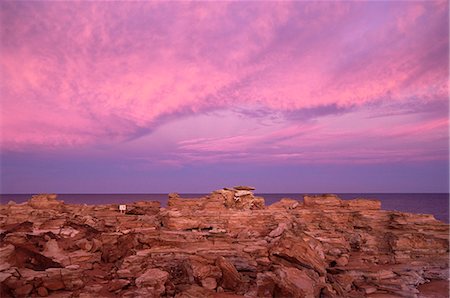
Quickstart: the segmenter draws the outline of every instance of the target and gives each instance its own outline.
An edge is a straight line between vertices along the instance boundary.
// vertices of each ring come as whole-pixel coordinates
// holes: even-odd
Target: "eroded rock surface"
[[[126,213],[120,213],[117,205],[66,205],[54,195],[35,195],[27,203],[0,205],[0,269],[1,297],[258,297],[389,297],[417,297],[420,289],[428,289],[427,285],[448,281],[449,226],[430,215],[412,214],[381,210],[380,201],[363,199],[343,200],[334,195],[306,196],[302,200],[284,199],[266,208],[263,198],[253,196],[253,187],[239,186],[215,191],[206,197],[193,199],[180,198],[178,194],[170,194],[167,208],[160,208],[159,202],[138,202],[128,205]]]

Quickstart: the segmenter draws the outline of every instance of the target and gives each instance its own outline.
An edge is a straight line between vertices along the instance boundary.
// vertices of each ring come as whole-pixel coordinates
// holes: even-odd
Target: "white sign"
[[[119,209],[121,213],[126,211],[126,205],[119,205]]]

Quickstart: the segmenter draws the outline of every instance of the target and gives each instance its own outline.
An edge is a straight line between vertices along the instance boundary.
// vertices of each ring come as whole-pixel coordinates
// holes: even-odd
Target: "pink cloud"
[[[172,151],[172,162],[182,164],[205,162],[215,162],[219,160],[223,162],[261,162],[265,164],[296,163],[347,163],[412,162],[440,160],[446,160],[448,156],[448,147],[443,143],[436,140],[443,140],[447,139],[449,122],[447,118],[422,120],[418,122],[411,122],[415,117],[400,115],[390,117],[389,121],[383,118],[369,118],[363,113],[356,113],[349,120],[339,116],[329,116],[307,126],[295,125],[284,127],[266,134],[255,135],[252,131],[245,134],[192,139],[179,142],[177,148]],[[350,124],[345,126],[343,121]]]
[[[318,123],[305,119],[299,124],[288,115],[306,110],[314,111],[334,107],[350,114],[373,107],[382,107],[385,101],[402,104],[413,102],[425,103],[447,101],[448,31],[441,25],[448,22],[447,4],[423,2],[417,3],[293,2],[239,3],[234,2],[208,3],[113,2],[100,4],[92,2],[66,3],[9,2],[1,4],[1,113],[2,149],[21,150],[32,147],[44,148],[60,148],[114,144],[156,131],[165,123],[190,115],[201,115],[211,111],[258,108],[264,111],[266,118],[273,114],[283,123],[280,127],[262,126],[252,132],[238,131],[232,134],[173,140],[172,146],[178,148],[173,155],[190,160],[218,160],[237,157],[249,160],[341,160],[348,158],[377,161],[385,155],[397,158],[402,150],[406,159],[425,158],[432,148],[420,148],[419,141],[410,151],[404,144],[392,141],[383,148],[370,150],[348,149],[354,140],[371,143],[371,136],[380,141],[385,137],[414,135],[417,139],[439,141],[447,130],[443,119],[435,119],[429,123],[415,118],[388,133],[377,131],[375,126],[379,121],[373,120],[369,130],[348,129],[344,121],[334,123],[318,112],[308,118],[317,118]]]

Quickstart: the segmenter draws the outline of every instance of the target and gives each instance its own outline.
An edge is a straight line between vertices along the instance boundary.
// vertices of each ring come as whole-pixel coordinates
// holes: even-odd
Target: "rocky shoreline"
[[[303,201],[285,199],[266,207],[263,198],[253,196],[253,188],[242,186],[218,190],[203,198],[191,199],[181,198],[176,194],[170,194],[167,208],[161,208],[159,202],[138,202],[127,205],[125,212],[120,212],[117,204],[99,205],[71,205],[58,200],[56,195],[35,195],[27,203],[17,204],[11,202],[0,206],[0,267],[1,297],[245,297],[439,297],[426,295],[427,288],[434,283],[449,282],[449,225],[434,219],[432,215],[413,214],[381,210],[380,201],[367,199],[341,200],[336,195],[305,196]],[[448,287],[442,287],[438,295],[448,296]]]

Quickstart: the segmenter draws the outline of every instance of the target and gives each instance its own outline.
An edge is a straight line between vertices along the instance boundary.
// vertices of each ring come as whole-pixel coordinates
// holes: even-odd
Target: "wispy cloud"
[[[144,136],[161,128],[163,124],[185,117],[203,115],[216,111],[231,111],[237,115],[269,121],[258,126],[258,130],[200,136],[186,139],[179,137],[172,143],[172,157],[165,158],[166,162],[211,161],[238,159],[253,161],[291,160],[324,162],[350,160],[378,162],[387,156],[393,159],[424,159],[428,156],[442,157],[447,145],[443,139],[449,128],[439,111],[448,106],[448,2],[431,1],[427,2],[266,2],[262,3],[156,2],[1,2],[1,114],[2,148],[6,150],[23,150],[30,147],[47,148],[69,148],[107,143],[114,144]],[[409,117],[405,123],[387,132],[374,129],[384,120],[357,120],[371,122],[367,131],[364,123],[349,124],[349,120],[326,122],[336,116],[361,115],[372,108],[370,115],[403,114],[408,104],[415,104],[412,113],[422,113],[422,107],[435,112],[433,118],[425,121],[420,117]],[[355,149],[355,143],[371,145],[373,149]],[[435,146],[420,146],[425,140]],[[385,144],[377,149],[378,141]]]

